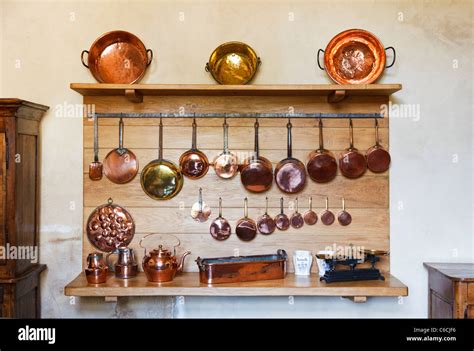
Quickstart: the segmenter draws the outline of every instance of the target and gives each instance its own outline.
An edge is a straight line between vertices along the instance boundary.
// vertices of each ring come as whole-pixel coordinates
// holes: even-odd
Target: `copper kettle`
[[[187,251],[178,259],[176,255],[176,247],[179,246],[179,241],[175,236],[178,244],[173,246],[173,253],[160,244],[157,249],[153,249],[147,253],[146,247],[142,246],[142,241],[150,235],[148,235],[140,240],[140,246],[145,248],[145,254],[142,263],[142,267],[147,277],[148,281],[153,282],[165,282],[172,281],[177,273],[182,273],[185,259],[191,252]]]

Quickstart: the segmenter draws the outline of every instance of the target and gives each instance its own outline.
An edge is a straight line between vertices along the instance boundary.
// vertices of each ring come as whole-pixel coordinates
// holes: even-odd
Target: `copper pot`
[[[107,279],[108,269],[107,265],[105,263],[102,253],[95,252],[89,254],[87,258],[88,267],[85,270],[86,279],[89,284],[98,284],[105,283]]]
[[[255,130],[255,143],[254,154],[246,159],[243,164],[241,170],[241,181],[246,190],[257,193],[263,192],[269,190],[272,184],[273,178],[273,171],[271,162],[266,158],[259,155],[259,145],[258,134],[259,124],[257,119],[254,126]]]
[[[116,30],[104,34],[94,41],[89,50],[83,50],[81,54],[81,60],[83,65],[88,68],[96,80],[101,83],[129,84],[138,82],[144,76],[146,69],[153,60],[153,53],[151,49],[146,49],[144,45],[140,39],[134,35],[126,31]],[[86,53],[88,56],[87,63],[83,60]]]
[[[381,173],[386,171],[389,169],[391,161],[391,157],[388,151],[383,148],[380,144],[379,139],[379,135],[378,130],[379,128],[377,119],[375,119],[375,145],[368,149],[366,153],[367,166],[372,172],[377,173]]]
[[[354,147],[353,142],[353,129],[352,120],[351,118],[349,127],[350,129],[350,144],[349,148],[342,153],[339,158],[339,168],[341,172],[345,177],[352,178],[357,178],[364,174],[367,168],[367,164],[366,159],[359,151],[359,150]]]
[[[337,173],[337,163],[333,153],[325,149],[324,150],[323,133],[323,124],[321,118],[319,121],[319,149],[312,151],[309,155],[309,159],[307,163],[307,171],[310,178],[314,181],[320,183],[326,183],[334,179]]]
[[[229,151],[228,146],[228,125],[225,118],[224,120],[223,129],[223,151],[220,155],[216,157],[213,163],[216,174],[221,178],[225,179],[229,179],[233,177],[237,174],[239,168],[237,156]]]
[[[128,279],[136,276],[138,272],[138,266],[133,249],[126,247],[120,247],[115,250],[111,252],[106,255],[106,263],[109,268],[115,273],[115,277],[122,279]],[[117,260],[113,263],[110,262],[109,259],[111,255],[117,255]]]
[[[248,201],[247,196],[244,200],[244,217],[240,219],[237,223],[236,228],[236,234],[240,240],[245,241],[249,241],[253,240],[256,236],[257,232],[257,226],[254,220],[248,217]]]
[[[300,161],[292,157],[292,126],[291,121],[288,121],[287,126],[287,158],[278,163],[275,169],[275,181],[279,189],[284,192],[292,194],[302,191],[306,184],[306,172],[304,164]]]
[[[197,120],[193,119],[192,130],[192,145],[191,149],[182,154],[179,160],[180,167],[183,174],[185,176],[192,179],[197,179],[201,178],[208,172],[209,166],[209,162],[207,156],[201,151],[196,147],[197,141],[197,126],[196,121]]]

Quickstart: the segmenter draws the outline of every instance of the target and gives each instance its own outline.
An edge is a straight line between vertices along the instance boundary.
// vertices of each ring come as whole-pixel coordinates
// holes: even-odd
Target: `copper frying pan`
[[[301,228],[304,224],[304,219],[300,212],[299,214],[298,207],[298,198],[296,198],[295,212],[294,212],[290,218],[290,223],[293,228],[297,229]]]
[[[350,224],[352,221],[352,217],[349,212],[346,211],[345,206],[345,200],[346,199],[342,198],[342,210],[338,215],[338,221],[342,226],[346,226]]]
[[[304,220],[307,225],[312,225],[316,224],[318,220],[318,216],[316,212],[313,210],[312,205],[312,197],[309,197],[309,208],[303,215]]]
[[[200,222],[206,222],[211,213],[211,209],[210,208],[204,201],[203,203],[202,194],[202,188],[199,188],[199,195],[198,202],[195,203],[192,207],[191,212],[191,216],[195,221]]]
[[[211,224],[210,229],[210,233],[213,238],[220,241],[225,240],[231,235],[231,227],[228,221],[223,217],[222,216],[222,200],[223,199],[219,198],[219,215],[216,219],[215,218]]]
[[[124,124],[122,118],[120,118],[119,125],[119,147],[109,152],[103,162],[104,173],[107,178],[114,183],[119,184],[129,183],[136,175],[139,167],[137,158],[133,152],[123,147],[123,140]]]
[[[337,173],[337,163],[333,153],[328,150],[324,149],[323,134],[323,124],[321,119],[319,119],[319,149],[312,151],[309,155],[309,159],[307,163],[307,171],[310,178],[314,181],[320,183],[326,183],[334,179]]]
[[[191,149],[182,154],[179,160],[180,167],[183,174],[187,177],[193,179],[197,179],[201,178],[208,172],[209,166],[209,162],[207,156],[201,151],[196,147],[197,141],[197,126],[196,121],[197,120],[193,119],[192,130],[192,145]]]
[[[326,225],[330,225],[334,223],[335,218],[334,214],[329,210],[328,203],[328,197],[326,197],[325,202],[325,211],[320,215],[322,223]]]
[[[339,158],[339,168],[341,172],[345,177],[352,178],[357,178],[364,174],[367,168],[367,164],[366,159],[353,145],[353,128],[352,119],[350,119],[350,123],[349,127],[350,131],[350,144],[349,148],[342,153]]]
[[[282,196],[280,199],[280,214],[278,214],[275,218],[276,227],[280,230],[282,230],[283,231],[288,229],[290,225],[290,221],[288,217],[284,212],[284,208],[283,204],[284,200]]]
[[[389,169],[391,161],[391,157],[388,151],[381,146],[379,142],[379,134],[378,132],[379,128],[377,119],[375,119],[375,145],[371,147],[371,148],[367,150],[366,155],[367,165],[370,170],[375,173],[381,173],[386,171]]]
[[[258,134],[259,124],[257,119],[254,126],[255,130],[255,154],[247,158],[244,162],[241,169],[241,181],[246,190],[257,193],[263,192],[269,190],[272,184],[273,178],[273,171],[271,162],[266,158],[259,155],[259,145]]]
[[[266,202],[265,213],[257,219],[257,227],[260,233],[263,234],[267,235],[271,234],[275,231],[276,227],[276,224],[274,220],[268,213],[268,197],[265,198]]]
[[[236,234],[240,240],[245,241],[250,241],[254,239],[257,233],[257,226],[254,220],[248,217],[248,201],[247,196],[244,200],[244,217],[240,219],[237,223],[236,228]]]
[[[220,155],[216,157],[213,163],[215,172],[219,177],[225,179],[229,179],[235,176],[238,171],[239,166],[237,156],[229,151],[228,146],[228,125],[226,119],[224,119],[223,130],[223,151]]]
[[[292,194],[302,191],[306,184],[306,172],[304,164],[297,159],[292,157],[292,126],[291,121],[288,121],[287,126],[287,158],[278,163],[275,169],[275,181],[279,189],[284,192]]]

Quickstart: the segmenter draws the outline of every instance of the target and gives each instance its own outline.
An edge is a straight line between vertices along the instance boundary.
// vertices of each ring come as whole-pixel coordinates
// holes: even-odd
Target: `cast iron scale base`
[[[371,280],[385,280],[384,276],[380,272],[374,265],[379,261],[379,256],[372,254],[366,254],[363,259],[349,258],[344,259],[330,258],[325,259],[326,264],[328,264],[329,268],[321,278],[320,276],[320,281],[325,281],[326,283],[350,281]],[[368,260],[371,264],[371,268],[356,268],[358,264],[366,262]],[[338,269],[338,266],[348,266],[349,268]]]

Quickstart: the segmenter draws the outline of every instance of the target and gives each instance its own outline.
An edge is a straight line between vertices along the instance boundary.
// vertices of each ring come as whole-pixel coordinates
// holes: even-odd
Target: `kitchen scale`
[[[364,255],[362,258],[347,257],[339,258],[335,255],[326,253],[317,254],[316,257],[325,261],[326,267],[324,275],[320,277],[320,281],[324,281],[327,283],[349,281],[374,280],[385,280],[384,277],[376,267],[376,263],[380,260],[380,256],[384,255],[388,255],[388,252],[383,250],[365,250],[365,249],[360,252]],[[370,262],[371,266],[370,268],[357,268],[358,265],[366,262]]]

